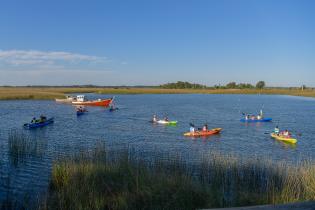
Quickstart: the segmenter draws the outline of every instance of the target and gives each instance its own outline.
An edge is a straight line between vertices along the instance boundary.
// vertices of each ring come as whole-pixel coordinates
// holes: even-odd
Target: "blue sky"
[[[134,0],[89,1],[71,0],[3,0],[0,7],[0,85],[63,85],[84,84],[107,85],[154,85],[181,80],[200,83],[208,85],[223,84],[231,81],[255,83],[259,80],[264,80],[269,86],[299,86],[303,84],[315,87],[315,1],[309,0]]]

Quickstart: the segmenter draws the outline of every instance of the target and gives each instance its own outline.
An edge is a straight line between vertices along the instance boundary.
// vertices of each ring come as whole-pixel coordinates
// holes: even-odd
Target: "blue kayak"
[[[76,112],[77,116],[78,116],[82,115],[88,111],[78,111]]]
[[[24,124],[24,125],[23,127],[27,129],[31,129],[41,127],[43,127],[54,122],[54,118],[51,118],[47,119],[47,120],[43,122],[29,123]]]
[[[120,109],[116,107],[114,108],[110,108],[109,111],[112,112],[117,110]]]
[[[257,122],[268,122],[272,121],[272,118],[265,118],[261,119],[242,119],[239,121],[244,122],[254,122],[252,123]]]

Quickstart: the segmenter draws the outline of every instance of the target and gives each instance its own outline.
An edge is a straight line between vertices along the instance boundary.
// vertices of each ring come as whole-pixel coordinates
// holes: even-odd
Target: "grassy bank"
[[[0,87],[0,100],[21,99],[47,99],[64,98],[66,94],[77,93],[87,93],[110,94],[114,95],[119,94],[187,94],[191,93],[200,94],[268,94],[291,95],[296,96],[315,97],[315,90],[309,89],[303,91],[299,89],[265,89],[261,90],[257,89],[171,89],[149,88],[69,88],[49,88],[51,87],[43,88],[17,87]]]
[[[311,162],[298,166],[292,166],[285,164],[275,163],[265,160],[245,160],[235,157],[211,153],[203,155],[201,162],[197,164],[191,164],[186,160],[177,155],[153,155],[149,160],[136,154],[133,150],[106,151],[105,147],[99,145],[94,151],[87,153],[82,153],[78,156],[56,162],[53,166],[49,192],[42,204],[41,209],[189,209],[223,207],[286,203],[309,200],[315,200],[315,165]]]

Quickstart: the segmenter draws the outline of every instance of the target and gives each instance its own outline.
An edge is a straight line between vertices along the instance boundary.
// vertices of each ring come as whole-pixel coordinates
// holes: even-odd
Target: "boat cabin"
[[[77,95],[76,99],[77,99],[78,102],[82,102],[86,101],[85,98],[85,96],[83,95]]]
[[[67,95],[66,98],[68,100],[76,100],[76,97],[71,95]]]

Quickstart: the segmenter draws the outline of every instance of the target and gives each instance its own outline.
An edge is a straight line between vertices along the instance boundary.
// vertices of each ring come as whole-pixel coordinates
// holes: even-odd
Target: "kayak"
[[[278,140],[286,142],[295,144],[297,141],[298,140],[290,137],[286,137],[282,135],[278,135],[274,133],[271,133],[271,137]]]
[[[221,132],[222,128],[215,128],[210,130],[204,131],[196,131],[192,133],[193,132],[190,132],[184,133],[184,137],[185,136],[195,137],[208,136],[216,134],[219,134]]]
[[[77,116],[78,116],[82,115],[88,111],[78,111],[76,112]]]
[[[268,122],[272,121],[272,118],[264,118],[262,119],[242,119],[239,121],[244,122]]]
[[[45,121],[43,122],[32,123],[28,123],[24,124],[24,125],[23,127],[27,129],[37,128],[39,127],[43,127],[54,122],[54,118],[50,118]]]
[[[117,110],[120,109],[116,107],[114,108],[110,108],[109,111],[112,112]]]
[[[155,123],[167,125],[176,125],[177,123],[177,121],[171,121],[160,120],[152,122]]]

